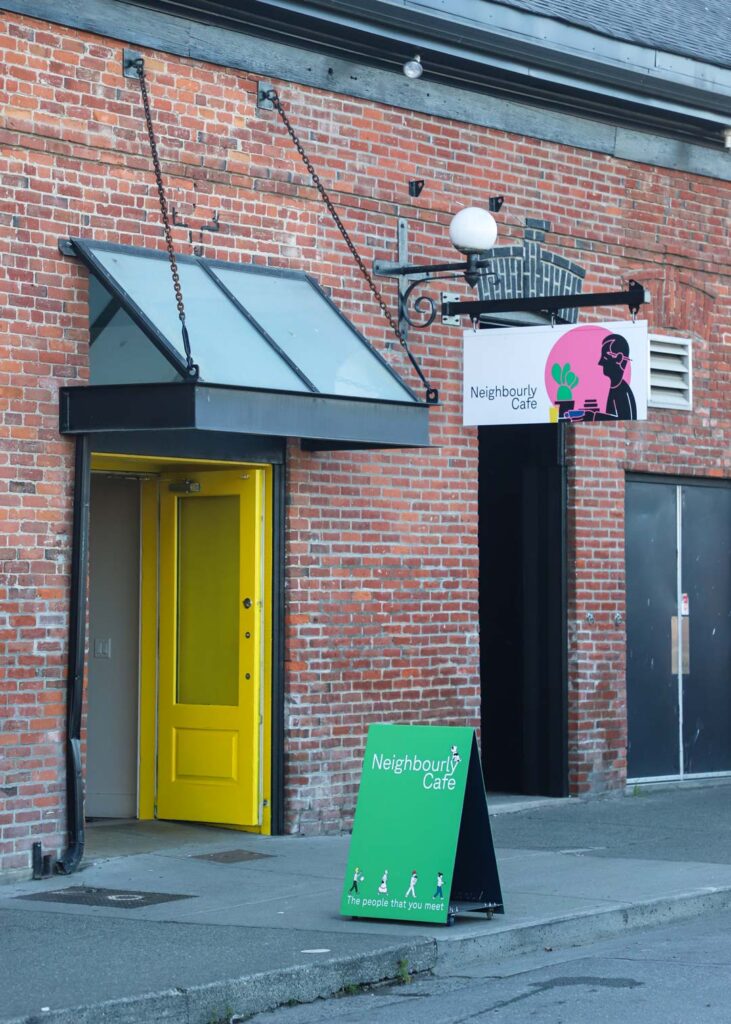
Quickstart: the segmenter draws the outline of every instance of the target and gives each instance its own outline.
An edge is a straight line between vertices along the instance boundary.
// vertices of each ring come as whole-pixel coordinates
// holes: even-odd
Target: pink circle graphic
[[[587,408],[598,408],[602,412],[606,409],[610,381],[599,364],[603,340],[612,333],[605,325],[585,324],[566,331],[553,346],[546,362],[544,378],[547,393],[552,404],[569,401],[573,402],[573,410],[578,411]],[[631,362],[627,362],[624,379],[629,385],[631,378]]]

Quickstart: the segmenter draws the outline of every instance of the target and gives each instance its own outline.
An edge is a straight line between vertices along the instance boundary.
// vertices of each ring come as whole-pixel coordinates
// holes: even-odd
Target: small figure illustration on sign
[[[634,395],[626,377],[631,360],[629,344],[623,336],[618,334],[608,334],[602,343],[601,356],[598,364],[610,381],[610,389],[604,414],[598,412],[594,414],[594,420],[609,419],[637,419],[637,409]]]
[[[452,762],[452,773],[456,768],[461,760],[461,758],[458,751],[458,747],[456,745],[452,745],[450,749],[450,753]]]
[[[358,894],[358,883],[364,881],[364,876],[360,872],[359,866],[356,866],[353,877],[353,881],[348,893],[354,892]]]
[[[387,885],[388,881],[388,870],[386,869],[383,874],[378,890],[379,894],[387,895],[388,893]]]
[[[411,876],[409,887],[405,895],[405,898],[410,896],[416,898],[415,886],[418,879],[417,872],[413,869]]]
[[[623,334],[610,332],[613,325],[599,324],[582,324],[561,333],[550,351],[544,370],[544,382],[548,398],[552,405],[549,415],[551,422],[599,422],[644,419],[646,415],[642,384],[646,370],[647,352],[646,326],[627,324]],[[636,396],[633,391],[639,384],[640,390]]]
[[[437,872],[436,890],[433,898],[443,899],[443,887],[444,881],[442,872]]]

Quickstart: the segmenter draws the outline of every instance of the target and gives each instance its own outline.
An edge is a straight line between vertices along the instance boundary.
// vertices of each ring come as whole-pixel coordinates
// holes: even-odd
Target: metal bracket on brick
[[[257,81],[257,93],[256,108],[262,110],[275,110],[272,99],[269,98],[268,94],[273,89],[273,85],[271,81]]]
[[[461,299],[458,293],[441,292],[440,296],[442,304],[449,302],[457,302]],[[460,316],[448,316],[442,315],[441,319],[442,325],[459,326],[460,324]]]
[[[136,51],[124,48],[123,50],[122,71],[125,78],[129,78],[139,80],[139,71],[138,62],[142,59],[142,54]]]

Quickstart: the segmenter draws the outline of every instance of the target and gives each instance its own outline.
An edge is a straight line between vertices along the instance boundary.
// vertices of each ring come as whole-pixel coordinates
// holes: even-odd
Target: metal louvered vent
[[[656,407],[687,410],[692,409],[692,376],[691,339],[670,336],[650,335],[650,390],[649,405]]]

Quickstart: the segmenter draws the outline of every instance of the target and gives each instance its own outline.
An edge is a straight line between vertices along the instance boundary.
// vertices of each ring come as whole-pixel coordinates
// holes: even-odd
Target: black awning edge
[[[65,435],[186,430],[207,433],[279,438],[290,437],[313,443],[318,449],[355,447],[429,447],[429,408],[426,404],[246,389],[217,385],[172,383],[166,384],[66,386],[60,390],[60,432]]]

